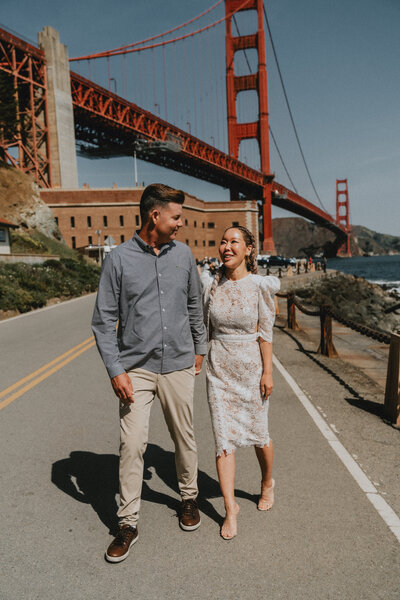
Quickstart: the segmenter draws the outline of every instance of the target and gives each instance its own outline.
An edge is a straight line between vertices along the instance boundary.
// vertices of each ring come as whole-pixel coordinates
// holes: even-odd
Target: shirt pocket
[[[179,264],[175,264],[175,276],[177,281],[187,286],[189,282],[190,271],[187,267],[187,266]]]

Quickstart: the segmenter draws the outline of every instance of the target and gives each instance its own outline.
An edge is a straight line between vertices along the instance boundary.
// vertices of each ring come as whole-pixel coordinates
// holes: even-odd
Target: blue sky
[[[333,214],[335,208],[335,179],[348,178],[352,221],[384,233],[400,235],[400,0],[270,0],[265,3],[286,87],[303,149],[317,190],[326,208]],[[104,0],[42,0],[36,4],[29,0],[1,1],[1,24],[36,42],[38,33],[46,24],[56,28],[71,57],[113,48],[164,31],[193,17],[214,4],[216,0],[115,0],[111,2]],[[215,32],[204,34],[197,40],[167,51],[167,93],[169,118],[196,134],[226,150],[226,130],[222,88],[224,31],[221,25]],[[112,87],[150,110],[165,116],[165,100],[163,96],[162,51],[155,52],[152,56],[148,53],[111,61]],[[314,203],[318,203],[306,174],[290,123],[269,42],[267,42],[267,57],[270,122],[290,174],[300,194]],[[133,186],[133,160],[128,158],[93,161],[80,158],[78,164],[80,185],[86,181],[93,187],[109,187],[114,181],[120,186]],[[139,181],[162,181],[208,200],[228,199],[227,191],[147,163],[139,163]],[[271,144],[271,165],[278,181],[290,186],[276,153]],[[107,85],[106,62],[91,65],[91,72],[102,85]],[[223,15],[221,6],[198,22],[201,26]],[[258,159],[251,144],[241,155],[254,165]],[[249,97],[240,110],[244,116],[254,111],[254,99]],[[242,33],[252,26],[250,17],[243,16],[237,20]],[[290,216],[290,214],[274,208],[272,216]],[[86,63],[81,68],[82,75],[89,76]],[[210,85],[211,77],[218,82]],[[144,83],[149,90],[146,98]],[[125,68],[126,80],[121,76]],[[149,74],[144,82],[144,71]]]

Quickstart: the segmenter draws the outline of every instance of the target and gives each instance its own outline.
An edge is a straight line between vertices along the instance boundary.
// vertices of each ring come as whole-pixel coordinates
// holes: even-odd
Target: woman
[[[273,295],[281,287],[277,277],[257,275],[256,248],[254,236],[244,227],[239,226],[226,229],[220,244],[219,251],[222,265],[213,281],[208,274],[203,273],[205,312],[210,342],[207,365],[207,391],[217,455],[216,461],[219,480],[224,499],[226,514],[221,530],[221,536],[228,541],[236,536],[239,507],[234,496],[235,464],[235,451],[237,447],[254,446],[261,470],[261,493],[258,504],[258,510],[270,510],[274,501],[274,481],[272,477],[273,445],[268,432],[268,398],[273,389],[272,366],[272,331],[275,315]]]

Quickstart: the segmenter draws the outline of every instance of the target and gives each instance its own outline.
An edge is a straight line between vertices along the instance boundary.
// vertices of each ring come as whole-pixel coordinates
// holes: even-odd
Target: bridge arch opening
[[[257,73],[258,69],[258,52],[256,48],[249,48],[245,50],[237,50],[234,54],[234,72],[235,76],[245,76],[251,74]]]
[[[239,149],[239,160],[257,170],[260,170],[260,153],[258,141],[257,139],[245,139],[240,142]]]
[[[238,93],[236,100],[237,120],[238,123],[248,123],[255,122],[259,120],[259,103],[257,90],[246,90]]]
[[[256,9],[252,9],[248,10],[244,9],[245,10],[238,11],[234,16],[232,27],[232,31],[235,36],[239,35],[242,36],[251,35],[257,32],[258,28],[258,18]]]

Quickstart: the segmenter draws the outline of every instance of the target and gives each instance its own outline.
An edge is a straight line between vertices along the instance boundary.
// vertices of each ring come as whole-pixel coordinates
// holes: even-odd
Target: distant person
[[[175,446],[176,465],[179,488],[182,499],[179,522],[182,529],[192,531],[200,527],[200,517],[196,501],[198,493],[197,480],[198,461],[193,429],[193,396],[195,375],[200,373],[207,346],[201,299],[201,285],[194,258],[188,246],[174,240],[182,224],[182,208],[184,193],[161,184],[152,184],[145,188],[140,201],[141,229],[128,241],[120,245],[109,254],[103,265],[92,324],[98,348],[109,375],[114,392],[120,400],[120,506],[118,512],[120,531],[106,551],[106,560],[115,563],[124,560],[128,555],[130,548],[138,539],[138,524],[143,474],[143,456],[147,446],[150,411],[155,394],[159,397],[166,422]]]
[[[240,447],[253,446],[261,469],[261,492],[257,509],[264,511],[271,509],[274,502],[274,482],[272,478],[273,456],[273,445],[269,435],[268,422],[269,397],[273,388],[272,365],[272,329],[275,316],[274,295],[279,289],[280,283],[277,277],[257,275],[256,242],[250,231],[241,226],[227,228],[220,243],[219,252],[223,263],[214,279],[203,273],[205,314],[211,343],[206,367],[208,399],[216,448],[216,461],[219,480],[224,499],[226,514],[220,533],[224,539],[229,540],[236,536],[239,507],[234,497],[235,477],[235,450]]]
[[[313,263],[313,260],[311,256],[310,256],[308,260],[308,263],[309,269]]]

